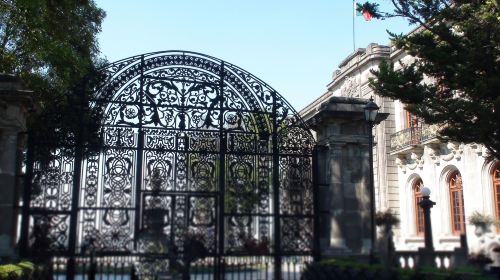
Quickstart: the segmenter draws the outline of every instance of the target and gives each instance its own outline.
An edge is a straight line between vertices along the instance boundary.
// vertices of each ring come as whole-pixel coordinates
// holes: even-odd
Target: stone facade
[[[23,142],[25,138],[23,133],[26,131],[26,118],[27,114],[32,107],[32,92],[21,89],[20,80],[13,76],[2,74],[0,77],[0,189],[1,193],[0,198],[0,214],[1,218],[0,229],[0,257],[9,256],[14,254],[14,247],[16,240],[12,240],[15,233],[18,215],[15,205],[19,199],[21,192],[21,182],[18,176],[20,169],[20,159],[22,150]]]
[[[484,252],[494,257],[491,249],[500,244],[500,236],[497,229],[492,227],[481,233],[466,221],[473,213],[479,212],[496,218],[495,191],[492,184],[492,171],[498,162],[486,162],[484,148],[479,145],[440,142],[436,137],[437,127],[421,125],[416,128],[407,128],[407,114],[400,102],[376,96],[368,85],[368,80],[372,75],[370,70],[376,69],[381,60],[392,60],[398,68],[401,63],[412,61],[413,57],[389,47],[371,43],[365,49],[359,49],[345,59],[334,73],[325,93],[300,112],[307,120],[312,115],[318,115],[329,107],[322,105],[333,98],[361,98],[366,99],[373,96],[382,113],[390,115],[374,129],[375,140],[374,153],[374,170],[376,193],[376,211],[390,210],[400,216],[401,222],[400,227],[395,232],[394,238],[397,250],[416,250],[424,245],[424,238],[417,231],[415,196],[412,186],[416,179],[421,179],[424,185],[432,190],[431,199],[437,203],[431,213],[434,247],[438,250],[452,250],[460,245],[460,234],[452,230],[452,213],[448,176],[455,171],[460,172],[463,184],[463,204],[466,236],[470,252]],[[343,170],[342,180],[336,177],[334,173],[327,173],[330,190],[327,197],[321,196],[323,200],[331,201],[330,212],[335,213],[339,207],[352,204],[349,200],[339,195],[349,183],[348,177],[353,173],[348,170]],[[329,140],[330,150],[334,157],[341,158],[345,152],[362,161],[358,166],[363,166],[367,159],[365,154],[359,155],[345,146],[339,149],[335,141]],[[346,230],[350,233],[348,224],[342,228],[331,225],[331,236],[337,232]],[[325,141],[325,133],[317,131],[317,139],[320,144]],[[359,208],[359,214],[362,218],[366,215],[364,208]],[[366,228],[360,227],[360,234],[364,234]],[[340,181],[345,184],[341,186],[334,185]],[[363,128],[363,124],[357,123],[358,129]],[[330,125],[333,134],[336,125]],[[344,139],[336,135],[333,139]],[[327,169],[332,165],[326,163]],[[354,182],[362,185],[359,180]]]

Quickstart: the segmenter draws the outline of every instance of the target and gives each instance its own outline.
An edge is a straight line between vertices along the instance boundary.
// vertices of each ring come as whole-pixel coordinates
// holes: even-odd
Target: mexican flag
[[[379,5],[366,2],[363,4],[358,3],[355,1],[353,1],[354,5],[355,12],[357,16],[363,16],[366,22],[367,21],[371,21],[373,17],[377,18],[378,14],[377,9]]]

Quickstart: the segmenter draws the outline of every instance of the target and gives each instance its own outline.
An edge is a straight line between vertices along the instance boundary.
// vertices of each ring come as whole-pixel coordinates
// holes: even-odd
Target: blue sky
[[[199,52],[211,55],[239,66],[255,75],[270,85],[288,100],[295,109],[300,110],[324,92],[333,72],[341,61],[353,51],[352,22],[353,5],[351,0],[257,0],[250,1],[232,0],[146,0],[140,1],[96,0],[97,5],[105,10],[107,14],[99,40],[102,53],[110,62],[146,52],[166,50],[183,50]],[[365,47],[372,42],[383,44],[389,44],[387,29],[399,33],[412,29],[402,19],[364,21],[362,17],[356,17],[356,48]],[[393,10],[389,0],[377,0],[383,10]]]

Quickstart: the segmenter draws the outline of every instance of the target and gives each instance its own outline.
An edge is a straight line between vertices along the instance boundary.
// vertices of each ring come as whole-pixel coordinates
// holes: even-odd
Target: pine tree
[[[458,0],[454,1],[436,0],[391,0],[395,8],[392,13],[383,13],[384,18],[403,17],[418,28],[409,34],[389,34],[395,47],[415,57],[414,61],[395,71],[393,62],[382,62],[378,71],[372,71],[376,78],[370,79],[371,86],[377,94],[399,100],[406,105],[406,110],[430,124],[440,124],[440,137],[444,140],[483,144],[490,153],[490,159],[500,158],[500,10],[497,0]]]

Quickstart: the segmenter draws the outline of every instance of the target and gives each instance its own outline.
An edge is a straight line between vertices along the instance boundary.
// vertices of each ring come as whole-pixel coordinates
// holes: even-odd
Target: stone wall
[[[2,74],[0,77],[0,194],[0,214],[1,218],[0,229],[0,257],[9,256],[15,254],[14,249],[18,215],[16,205],[18,203],[21,193],[21,182],[18,176],[20,169],[22,148],[24,144],[27,113],[32,109],[32,92],[23,90],[19,79],[13,76]]]

